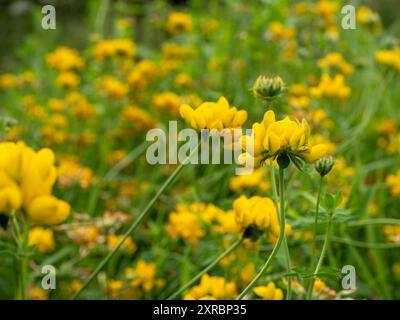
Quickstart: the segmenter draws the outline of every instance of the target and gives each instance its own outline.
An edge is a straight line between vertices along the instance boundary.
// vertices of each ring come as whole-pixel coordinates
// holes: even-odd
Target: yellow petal
[[[64,201],[58,199],[53,196],[42,196],[34,199],[29,206],[26,213],[29,220],[34,223],[43,224],[57,224],[62,222],[69,216],[70,212],[70,208],[69,204]]]

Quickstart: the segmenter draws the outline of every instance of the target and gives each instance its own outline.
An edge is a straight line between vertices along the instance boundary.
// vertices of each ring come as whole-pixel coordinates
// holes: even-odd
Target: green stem
[[[315,279],[321,267],[330,241],[331,235],[332,215],[334,213],[329,213],[328,216],[325,239],[324,242],[320,257],[313,273],[312,279],[310,282],[307,292],[307,300],[311,300],[313,291],[314,283]]]
[[[203,275],[213,268],[215,266],[224,258],[239,246],[239,245],[243,240],[243,238],[241,238],[236,241],[233,244],[217,257],[214,259],[212,263],[211,263],[188,282],[184,285],[178,290],[167,298],[167,300],[171,300],[174,299],[200,279],[202,275]]]
[[[283,244],[285,253],[286,264],[287,268],[287,280],[288,282],[286,295],[286,299],[289,300],[291,299],[292,291],[292,289],[291,276],[290,276],[292,268],[289,249],[286,234],[284,234]],[[278,198],[276,185],[275,178],[274,163],[271,159],[270,165],[272,190],[273,192],[273,196],[275,203],[278,203]],[[283,185],[284,181],[283,180],[279,182],[279,185]]]
[[[315,214],[314,218],[314,222],[312,244],[312,253],[310,263],[310,272],[311,272],[314,266],[317,254],[317,244],[316,246],[317,240],[318,222],[319,214],[320,200],[322,192],[323,180],[323,176],[321,176],[319,182],[318,194],[317,196]],[[312,282],[313,282],[312,278],[311,278],[308,283],[308,291]]]
[[[139,216],[132,224],[115,247],[111,250],[108,254],[100,263],[94,271],[78,291],[74,293],[71,297],[72,300],[76,299],[87,287],[105,266],[108,262],[115,254],[119,250],[122,245],[131,234],[139,225],[147,215],[150,210],[158,199],[163,193],[166,189],[173,181],[176,176],[181,172],[184,167],[189,161],[193,154],[199,149],[200,142],[192,151],[188,157],[182,162],[168,178],[143,210]]]
[[[24,222],[22,243],[21,247],[22,249],[20,261],[20,266],[21,270],[20,275],[20,284],[21,292],[20,290],[22,300],[26,300],[27,298],[28,280],[29,266],[28,251],[29,247],[28,243],[29,237],[29,224]]]
[[[284,201],[285,197],[284,196],[284,183],[281,183],[280,186],[281,195],[280,208],[280,212],[283,214],[280,214],[280,226],[278,239],[274,247],[267,260],[259,272],[248,285],[240,294],[235,300],[242,300],[247,293],[254,287],[257,282],[268,268],[277,254],[280,248],[284,238],[285,232],[285,220]],[[284,169],[279,169],[279,176],[281,181],[283,182],[284,174]]]

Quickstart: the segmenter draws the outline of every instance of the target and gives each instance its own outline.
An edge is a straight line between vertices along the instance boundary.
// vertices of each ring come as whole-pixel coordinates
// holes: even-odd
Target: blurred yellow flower
[[[266,286],[259,286],[254,288],[253,290],[255,294],[264,300],[282,300],[283,298],[283,292],[281,289],[277,288],[275,284],[273,282],[269,282]]]
[[[215,299],[224,299],[231,298],[237,294],[237,290],[236,286],[234,282],[227,282],[223,277],[215,276],[211,276],[205,273],[200,280],[200,284],[191,288],[189,292],[184,298],[186,300],[199,300],[207,298],[211,296]]]
[[[28,241],[29,246],[34,246],[37,251],[41,253],[48,253],[53,251],[55,246],[53,232],[51,229],[45,229],[41,227],[34,227],[36,228],[32,228],[29,232]]]
[[[193,23],[191,15],[181,12],[171,12],[168,17],[166,29],[171,35],[177,35],[190,32],[193,30]]]
[[[36,152],[21,142],[15,143],[5,142],[0,144],[0,213],[11,213],[22,208],[29,221],[40,224],[56,224],[64,221],[68,216],[70,212],[70,205],[63,201],[58,199],[51,195],[52,188],[56,180],[57,173],[54,165],[55,159],[54,153],[50,149],[44,148]]]
[[[323,74],[319,83],[318,86],[310,88],[310,94],[317,98],[327,97],[329,98],[336,97],[344,100],[348,99],[351,93],[351,88],[345,85],[345,77],[341,74],[336,75],[332,78],[327,74]]]
[[[52,52],[46,55],[46,62],[50,67],[62,72],[80,69],[84,68],[84,59],[80,58],[78,52],[75,50],[63,46],[58,48]]]

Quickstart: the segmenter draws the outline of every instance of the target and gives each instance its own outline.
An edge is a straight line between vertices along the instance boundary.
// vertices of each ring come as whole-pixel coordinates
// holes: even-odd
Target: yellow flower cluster
[[[251,173],[247,175],[243,175],[233,176],[230,181],[230,189],[236,193],[240,193],[247,189],[257,190],[255,191],[263,192],[267,190],[271,187],[269,183],[265,177],[265,168],[260,167]]]
[[[167,233],[173,237],[179,237],[188,241],[194,244],[206,234],[203,228],[203,224],[212,225],[212,228],[215,232],[224,234],[228,233],[232,234],[236,234],[241,231],[241,227],[237,223],[235,214],[233,210],[225,211],[212,204],[208,204],[201,202],[193,202],[195,203],[187,204],[179,203],[176,208],[176,211],[169,213],[169,224],[167,228]]]
[[[149,113],[142,109],[138,107],[134,106],[127,106],[122,109],[120,114],[121,122],[121,130],[126,130],[135,129],[133,130],[138,131],[148,130],[156,127],[156,124],[153,118]]]
[[[274,112],[270,110],[264,114],[262,122],[253,124],[253,128],[252,136],[243,136],[244,151],[247,151],[241,155],[243,162],[247,161],[252,157],[256,166],[260,166],[266,159],[271,158],[275,159],[279,155],[284,154],[297,157],[311,163],[327,155],[327,147],[323,144],[311,145],[309,141],[310,133],[309,125],[304,118],[301,123],[296,119],[291,121],[288,116],[282,120],[276,121]]]
[[[63,72],[59,74],[56,80],[56,83],[59,87],[67,89],[73,89],[77,87],[80,83],[80,79],[78,75],[77,75],[73,72]]]
[[[318,86],[310,88],[310,94],[317,98],[327,97],[328,98],[336,97],[344,100],[348,99],[351,93],[351,88],[346,85],[344,75],[340,74],[335,75],[332,79],[328,74],[323,74],[319,83]]]
[[[95,59],[100,61],[104,60],[108,58],[121,57],[134,58],[136,55],[136,50],[133,42],[129,39],[112,39],[110,40],[105,40],[98,43],[96,45],[94,48],[94,52],[93,54]]]
[[[54,51],[46,55],[46,62],[50,67],[62,72],[80,69],[84,68],[84,63],[83,59],[79,57],[78,51],[65,47],[59,47]]]
[[[71,229],[70,233],[70,237],[77,243],[81,245],[87,245],[90,247],[97,243],[100,239],[100,230],[98,226],[93,225],[90,225],[86,226],[76,226]]]
[[[244,110],[239,110],[235,107],[231,107],[225,97],[220,97],[217,102],[205,102],[200,105],[196,109],[192,109],[188,104],[182,104],[179,110],[181,117],[194,128],[197,129],[214,129],[221,131],[226,128],[239,128],[244,124],[247,119],[247,112]]]
[[[132,253],[136,251],[137,247],[135,243],[133,241],[131,237],[129,237],[122,243],[121,248],[121,250],[127,252]],[[123,237],[122,235],[118,235],[110,233],[107,237],[107,243],[109,250],[111,250],[120,242]]]
[[[156,278],[156,264],[140,259],[136,264],[135,268],[127,268],[125,271],[126,277],[130,280],[129,285],[134,288],[138,288],[143,289],[143,291],[147,292],[151,291],[155,286],[159,287],[163,285],[165,281]]]
[[[157,75],[158,71],[158,67],[153,61],[147,60],[143,60],[138,62],[130,72],[127,77],[127,82],[132,88],[139,89],[145,88]]]
[[[331,53],[330,53],[325,57],[317,61],[318,67],[324,70],[332,70],[343,74],[348,75],[352,73],[354,69],[352,65],[346,62],[342,55],[340,53],[335,52]]]
[[[391,194],[394,196],[400,196],[400,170],[398,170],[396,174],[396,175],[391,174],[386,177],[386,184],[390,187],[391,191]]]
[[[183,204],[179,204],[177,207],[175,212],[171,212],[168,219],[169,223],[166,230],[168,235],[172,237],[179,237],[190,242],[190,243],[195,244],[200,238],[204,237],[205,233],[201,226],[202,222],[201,216],[199,214],[197,208],[196,209],[197,204],[194,204],[187,206]]]
[[[330,24],[334,22],[335,14],[339,9],[339,5],[336,1],[326,0],[318,0],[318,1],[315,6],[314,10],[316,15],[321,16],[324,20],[326,24]]]
[[[160,111],[165,111],[173,115],[179,114],[178,113],[179,109],[182,103],[182,98],[176,94],[172,92],[162,92],[158,94],[156,94],[153,98],[153,102],[152,104],[154,109]]]
[[[400,243],[400,225],[385,225],[383,229],[383,231],[386,237],[387,241],[396,243]]]
[[[108,97],[117,99],[121,99],[125,97],[128,91],[128,86],[116,78],[112,76],[104,76],[98,80],[98,88],[100,91],[105,93]]]
[[[364,26],[368,29],[373,31],[378,30],[380,30],[382,26],[381,23],[379,14],[378,14],[372,10],[368,7],[364,6],[358,6],[357,9],[356,17],[357,23],[358,23]]]
[[[254,288],[253,290],[255,294],[264,300],[282,300],[283,298],[283,291],[279,288],[277,288],[274,282],[270,282],[265,286],[259,286]]]
[[[50,149],[44,148],[36,152],[21,142],[16,143],[8,142],[4,142],[0,144],[0,214],[9,214],[22,210],[26,218],[31,222],[41,224],[56,224],[64,221],[70,213],[70,208],[69,204],[52,196],[52,189],[57,177],[56,169],[54,165],[55,159],[54,153]]]
[[[193,24],[192,17],[188,14],[181,12],[171,12],[168,17],[167,26],[166,28],[168,32],[172,35],[177,35],[190,32],[193,30]]]
[[[298,83],[299,84],[294,84],[289,87],[288,92],[288,101],[290,105],[291,106],[296,109],[308,109],[310,105],[310,100],[308,96],[308,89],[305,85]]]
[[[281,23],[276,21],[270,23],[269,27],[269,31],[274,39],[277,40],[287,40],[292,38],[296,35],[296,31],[295,28],[291,27],[287,27]]]
[[[211,276],[206,274],[201,277],[200,284],[191,288],[189,293],[183,298],[186,300],[202,300],[231,298],[237,294],[237,290],[236,286],[234,282],[227,282],[223,277],[217,276]]]
[[[36,228],[32,228],[29,232],[28,241],[29,246],[34,246],[37,251],[41,253],[48,253],[53,251],[55,246],[53,232],[51,229],[45,229],[41,227],[34,227]]]
[[[60,185],[64,187],[70,186],[74,186],[78,185],[85,190],[90,184],[93,180],[93,173],[91,169],[80,164],[78,159],[71,156],[66,157],[62,157],[59,161],[59,165],[57,169],[58,180]]]
[[[280,228],[277,211],[274,202],[270,198],[255,196],[248,198],[242,195],[234,201],[233,205],[236,216],[236,221],[242,228],[244,230],[250,227],[260,230],[266,231],[270,242],[275,242],[279,235]],[[285,225],[285,232],[290,232],[290,225]]]
[[[382,64],[395,69],[396,70],[400,72],[400,47],[397,47],[391,50],[379,50],[375,53],[375,57],[378,63]]]

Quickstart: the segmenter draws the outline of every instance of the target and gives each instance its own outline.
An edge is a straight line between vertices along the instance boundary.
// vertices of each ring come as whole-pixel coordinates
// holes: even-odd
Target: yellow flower
[[[69,204],[50,195],[36,197],[30,204],[26,212],[28,219],[34,223],[41,224],[57,224],[62,222],[66,220],[70,213],[70,208]]]
[[[175,77],[174,81],[175,85],[180,88],[185,88],[189,89],[193,87],[193,82],[192,77],[188,74],[184,73],[180,73]]]
[[[190,208],[183,206],[178,206],[176,212],[172,212],[169,214],[167,230],[168,235],[175,237],[179,237],[192,243],[196,244],[199,239],[203,237],[205,233],[201,226],[201,219],[199,215]]]
[[[282,24],[282,23],[274,21],[270,23],[269,27],[269,31],[272,35],[273,38],[277,40],[285,40],[292,39],[296,34],[296,30],[292,27],[287,27]]]
[[[133,42],[129,39],[112,39],[110,40],[105,40],[98,43],[96,45],[94,48],[94,58],[100,61],[104,60],[108,58],[120,57],[133,58],[136,56],[136,49]]]
[[[156,124],[151,114],[146,111],[135,106],[125,106],[121,112],[120,116],[122,123],[123,129],[132,129],[135,131],[141,131],[151,129],[156,127]]]
[[[71,49],[66,47],[59,47],[54,51],[46,55],[46,63],[51,67],[57,70],[62,72],[79,69],[82,69],[84,65],[84,61],[79,56],[76,50]]]
[[[59,184],[64,187],[69,186],[78,185],[85,190],[89,186],[93,179],[93,173],[91,169],[87,167],[83,166],[79,163],[79,160],[71,156],[72,157],[64,157],[60,159],[58,168],[57,169],[57,175],[59,179]]]
[[[319,85],[310,89],[310,94],[316,98],[329,97],[327,98],[336,97],[345,100],[349,98],[351,91],[350,87],[346,86],[344,76],[340,74],[337,75],[332,78],[327,74],[323,74],[320,81]]]
[[[236,286],[234,282],[227,282],[223,277],[215,276],[211,276],[206,274],[201,277],[200,284],[191,288],[189,293],[184,297],[185,300],[192,299],[198,300],[203,299],[206,297],[211,296],[217,299],[232,298],[237,292]]]
[[[247,112],[244,110],[239,110],[235,107],[230,107],[229,103],[224,97],[220,97],[217,102],[205,102],[200,105],[196,109],[192,109],[188,104],[182,104],[179,110],[181,117],[194,128],[197,129],[216,129],[221,132],[225,128],[240,128],[247,119]]]
[[[254,288],[253,290],[256,295],[260,297],[264,300],[282,300],[283,298],[283,292],[281,289],[277,288],[273,282],[269,282],[266,286],[259,286]]]
[[[8,73],[0,75],[0,89],[7,89],[16,87],[17,83],[17,77],[14,75],[10,73]]]
[[[77,87],[79,85],[80,81],[79,76],[72,72],[64,72],[59,74],[56,80],[56,83],[59,87],[67,89],[73,89]]]
[[[119,280],[108,280],[107,283],[107,290],[113,299],[115,299],[121,291],[123,289],[124,285],[123,281]]]
[[[156,279],[156,263],[147,262],[141,259],[137,263],[135,268],[127,268],[126,273],[128,279],[133,279],[129,283],[131,287],[135,288],[140,287],[146,292],[151,291],[156,285],[160,285],[160,279]]]
[[[242,228],[244,230],[250,227],[267,232],[268,237],[271,242],[275,242],[279,235],[280,228],[277,211],[275,205],[271,199],[266,197],[260,197],[256,196],[249,198],[243,195],[234,201],[233,205],[236,216],[236,221]],[[290,225],[285,225],[285,232],[290,232]]]
[[[339,9],[339,5],[336,1],[324,0],[319,0],[315,6],[315,14],[320,16],[324,18],[325,23],[329,24],[334,22],[335,14]]]
[[[158,68],[156,64],[152,61],[148,60],[141,60],[127,76],[127,81],[130,86],[137,89],[143,88],[149,83],[157,76],[158,72]]]
[[[131,237],[129,237],[122,243],[121,248],[121,250],[131,253],[135,252],[137,248]],[[110,250],[111,250],[120,242],[123,237],[122,235],[108,234],[107,238],[107,242],[109,249]]]
[[[178,113],[180,105],[182,104],[182,98],[180,97],[176,94],[172,92],[163,92],[154,96],[152,105],[154,109],[161,111],[166,111],[174,115]]]
[[[112,76],[105,76],[101,78],[98,81],[97,85],[99,90],[105,93],[108,97],[117,99],[121,99],[125,97],[128,91],[128,89],[127,85],[123,83],[114,77]]]
[[[0,213],[10,214],[21,208],[22,204],[22,194],[20,189],[16,182],[13,181],[4,171],[0,169]],[[0,150],[1,153],[1,147]]]
[[[375,57],[378,63],[382,64],[395,69],[400,72],[400,47],[398,47],[391,50],[379,50],[375,53]]]
[[[274,159],[280,156],[289,156],[293,161],[293,158],[298,158],[311,163],[327,155],[327,147],[323,144],[312,145],[309,143],[310,129],[307,122],[304,118],[301,123],[297,119],[291,120],[287,117],[280,121],[276,121],[274,112],[270,110],[265,113],[262,122],[253,124],[253,128],[252,136],[244,136],[243,139],[245,153],[241,157],[243,161],[247,161],[251,158],[253,158],[256,166],[260,166],[266,159],[270,158]]]
[[[29,287],[28,298],[31,300],[47,300],[48,298],[48,293],[44,290],[40,288],[36,287],[31,287],[30,289]]]
[[[318,67],[321,69],[331,69],[334,71],[348,75],[352,73],[354,69],[352,65],[346,62],[341,54],[336,52],[332,52],[334,53],[330,53],[325,57],[317,61]]]
[[[396,175],[391,174],[386,177],[386,184],[390,187],[390,191],[393,196],[400,196],[400,170],[398,170],[396,174]]]
[[[56,169],[54,165],[54,153],[49,149],[45,148],[36,152],[21,142],[17,143],[0,143],[0,213],[10,213],[10,210],[15,210],[24,209],[24,213],[30,222],[34,223],[49,224],[55,224],[64,221],[68,216],[70,212],[70,206],[65,202],[56,198],[51,195],[52,188],[56,180]]]
[[[369,8],[365,6],[358,6],[357,10],[356,17],[358,23],[364,26],[368,29],[373,31],[378,30],[380,30],[382,26],[381,23],[379,14],[373,11]]]
[[[100,238],[100,231],[98,226],[76,226],[71,229],[70,237],[77,243],[80,244],[87,244],[91,246],[98,242]]]
[[[54,240],[53,231],[50,229],[45,229],[41,227],[35,227],[29,231],[28,242],[29,246],[35,246],[35,248],[38,252],[43,253],[48,253],[54,250],[55,244],[54,245]]]
[[[193,24],[192,17],[188,14],[180,12],[171,12],[168,17],[167,26],[166,28],[168,32],[172,35],[177,35],[189,32],[193,30]]]
[[[271,186],[265,178],[265,168],[258,168],[251,173],[247,175],[243,175],[233,176],[230,181],[230,189],[237,193],[240,193],[247,189],[253,189],[262,192],[269,190]]]

